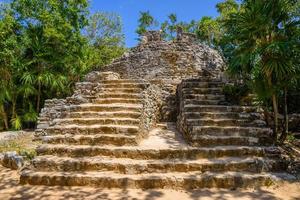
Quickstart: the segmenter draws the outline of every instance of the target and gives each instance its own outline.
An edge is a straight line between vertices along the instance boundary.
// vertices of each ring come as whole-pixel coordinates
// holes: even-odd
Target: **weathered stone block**
[[[88,73],[85,78],[86,81],[89,82],[100,82],[104,80],[115,80],[120,79],[120,75],[118,73],[109,71],[103,72],[95,71],[91,71],[93,72]]]
[[[3,165],[4,154],[0,153],[0,165]]]
[[[4,155],[2,163],[3,166],[8,168],[16,170],[21,168],[24,164],[24,160],[22,156],[19,155],[15,152],[7,152],[5,153],[4,154]]]

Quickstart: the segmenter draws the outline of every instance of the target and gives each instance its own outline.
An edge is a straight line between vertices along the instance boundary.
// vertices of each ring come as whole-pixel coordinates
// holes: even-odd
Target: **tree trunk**
[[[272,96],[273,109],[274,117],[274,121],[273,136],[274,143],[278,142],[277,141],[278,133],[278,112],[277,99],[275,93],[273,93]]]
[[[264,105],[263,110],[264,118],[266,122],[266,125],[269,126],[270,124],[271,119],[270,114],[265,106]]]
[[[41,84],[38,80],[38,87],[37,102],[36,109],[37,113],[39,113],[40,107],[41,92]]]
[[[288,124],[289,120],[288,119],[288,112],[287,97],[287,89],[285,86],[284,91],[284,123],[283,132],[280,137],[280,142],[281,144],[284,143],[285,139],[286,140],[288,133]]]
[[[9,129],[9,126],[7,114],[5,111],[5,109],[3,105],[3,103],[0,107],[1,113],[3,119],[4,125],[4,129],[7,130]]]
[[[273,111],[274,120],[273,135],[273,140],[274,144],[277,143],[278,131],[278,110],[277,99],[276,95],[274,91],[272,91],[272,97]],[[267,76],[267,80],[270,88],[272,90],[272,78],[271,76]]]
[[[12,118],[13,120],[16,116],[16,102],[14,99],[12,102]]]

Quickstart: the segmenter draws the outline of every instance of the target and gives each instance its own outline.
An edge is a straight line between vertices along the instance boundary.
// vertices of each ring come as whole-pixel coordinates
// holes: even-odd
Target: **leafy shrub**
[[[20,149],[18,153],[26,159],[31,160],[37,155],[35,150],[33,149]]]
[[[223,87],[223,92],[225,96],[226,100],[227,101],[233,104],[244,104],[247,99],[250,92],[248,85],[244,84],[228,84]]]

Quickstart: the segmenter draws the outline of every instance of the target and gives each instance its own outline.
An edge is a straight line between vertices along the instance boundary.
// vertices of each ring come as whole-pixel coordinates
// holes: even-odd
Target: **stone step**
[[[68,118],[138,118],[142,115],[141,114],[140,112],[124,111],[120,111],[118,112],[69,112],[67,115]]]
[[[186,121],[188,126],[220,126],[224,127],[229,126],[251,127],[265,127],[266,125],[265,121],[261,120],[242,119],[233,119],[220,118],[216,119],[187,119]]]
[[[140,88],[102,88],[100,91],[103,93],[125,93],[132,94],[130,93],[137,94],[138,94],[142,92],[144,90]]]
[[[100,93],[99,95],[98,93],[98,98],[116,98],[131,99],[142,99],[142,94],[121,93]]]
[[[183,173],[185,172],[169,173],[156,173],[132,175],[109,172],[52,172],[34,172],[29,170],[25,170],[21,172],[20,182],[21,184],[42,185],[55,186],[53,185],[68,186],[91,186],[103,188],[129,188],[150,189],[159,188],[164,189],[168,188],[177,189],[184,189],[207,188],[213,187],[222,188],[243,188],[248,187],[269,186],[274,181],[279,180],[283,177],[292,177],[285,174],[258,173],[232,172],[225,172],[218,173],[208,172],[204,173],[198,172]]]
[[[186,80],[183,80],[183,82],[193,82],[191,83],[195,82],[197,83],[200,82],[218,82],[222,83],[221,80],[222,79],[211,77],[203,76],[201,77],[202,76],[195,78],[190,78]]]
[[[196,137],[198,139],[191,139],[190,143],[194,146],[204,147],[215,146],[233,145],[252,146],[257,146],[271,144],[272,141],[271,140],[267,140],[267,138],[252,137],[230,136],[216,136],[204,135],[200,135]]]
[[[140,104],[82,104],[78,105],[70,106],[70,110],[71,112],[86,111],[91,111],[104,112],[113,111],[111,112],[123,111],[127,111],[138,112],[141,110],[142,106],[142,104],[138,105]]]
[[[140,120],[139,119],[129,118],[64,118],[62,119],[54,119],[53,122],[56,125],[62,125],[60,126],[67,125],[98,125],[103,125],[107,124],[112,125],[134,125],[138,126],[140,122]]]
[[[248,113],[251,112],[256,112],[257,110],[257,108],[252,106],[232,106],[214,105],[198,105],[188,104],[190,105],[185,105],[183,109],[184,112],[241,112],[239,113],[244,112]]]
[[[193,82],[185,81],[183,82],[182,83],[182,88],[204,88],[217,87],[221,87],[225,84],[221,82]]]
[[[193,126],[191,132],[193,135],[193,137],[201,136],[202,135],[221,136],[228,136],[255,137],[271,137],[273,131],[269,128],[249,127],[245,127],[233,126],[229,127],[211,126]]]
[[[120,158],[94,157],[73,158],[52,156],[38,156],[32,161],[34,169],[37,171],[78,171],[113,171],[122,174],[133,174],[156,173],[181,172],[189,172],[198,171],[203,173],[208,171],[213,172],[229,171],[246,172],[255,172],[259,173],[265,170],[264,166],[267,165],[271,167],[267,170],[277,169],[276,165],[277,161],[255,157],[244,157],[240,158],[236,157],[229,157],[218,159],[209,159],[187,160],[174,159],[160,160],[140,160]]]
[[[207,112],[185,112],[184,115],[187,119],[218,119],[222,118],[231,119],[246,119],[251,120],[262,119],[262,115],[258,113],[247,113],[229,112]]]
[[[91,135],[94,134],[120,134],[135,135],[139,133],[139,128],[138,126],[118,125],[95,125],[85,126],[73,125],[70,125],[66,126],[54,126],[48,127],[45,131],[48,135],[63,134],[74,134],[72,135],[79,134]]]
[[[140,104],[144,101],[141,99],[132,99],[116,98],[98,98],[93,101],[93,102],[98,104],[102,104],[117,103],[138,104]]]
[[[135,136],[131,136],[118,134],[119,135],[105,134],[84,135],[76,135],[66,134],[64,135],[58,135],[44,136],[42,137],[42,141],[43,143],[54,144],[68,144],[89,145],[115,145],[119,146],[130,145],[137,145],[140,139],[141,138],[139,138]]]
[[[171,127],[175,127],[176,126],[174,122],[159,122],[161,123],[156,123],[156,127],[162,129],[163,130],[167,130]]]
[[[97,97],[94,95],[82,95],[83,98],[88,100],[91,101]],[[69,98],[68,96],[67,98]],[[72,98],[72,97],[71,96],[71,98]]]
[[[189,99],[185,99],[187,100],[183,100],[184,105],[190,105],[188,104],[199,105],[224,105],[228,104],[227,102],[219,100],[201,100]]]
[[[214,100],[225,101],[225,96],[220,94],[183,94],[183,97],[186,101],[187,99],[198,100]]]
[[[192,159],[207,158],[228,157],[251,156],[263,156],[265,151],[264,147],[237,146],[220,146],[209,148],[210,147],[200,148],[193,147],[187,148],[178,148],[180,149],[172,148],[163,149],[155,148],[157,149],[149,148],[140,148],[132,146],[125,146],[121,147],[111,146],[100,146],[78,145],[61,145],[43,144],[37,148],[38,155],[52,155],[74,157],[99,156],[106,156],[118,158],[146,159],[169,159],[173,158],[182,159]]]
[[[123,83],[122,82],[120,83],[105,83],[100,85],[101,87],[106,88],[140,88],[144,89],[147,85],[148,84],[142,83],[125,83],[127,82]]]
[[[138,79],[118,79],[114,80],[105,80],[101,81],[101,83],[106,84],[140,84],[138,83],[143,84],[148,84],[148,83],[142,80]]]
[[[223,89],[219,87],[220,88],[183,88],[182,91],[183,94],[221,94],[223,93]]]

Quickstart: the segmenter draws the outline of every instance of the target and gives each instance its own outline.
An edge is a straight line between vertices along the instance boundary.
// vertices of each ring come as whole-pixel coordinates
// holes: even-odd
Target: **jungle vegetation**
[[[109,63],[126,51],[122,29],[122,20],[118,14],[99,12],[92,15],[89,12],[89,5],[87,0],[12,0],[0,6],[0,128],[5,129],[17,129],[34,127],[40,110],[45,99],[64,97],[71,94],[74,83],[78,81],[89,71]],[[228,64],[227,74],[233,80],[234,85],[226,89],[226,92],[238,98],[251,93],[255,96],[254,102],[262,107],[266,116],[271,117],[274,142],[282,142],[286,139],[288,132],[288,113],[300,111],[298,103],[300,99],[300,70],[299,59],[300,42],[299,21],[300,2],[296,0],[225,0],[215,6],[219,14],[216,18],[208,16],[186,22],[180,21],[175,13],[171,13],[167,16],[165,21],[160,22],[153,17],[149,11],[141,11],[136,32],[139,36],[149,30],[160,29],[164,38],[168,40],[175,40],[177,27],[181,27],[184,31],[197,34],[198,41],[218,50]],[[278,120],[279,116],[283,116],[283,123]]]

